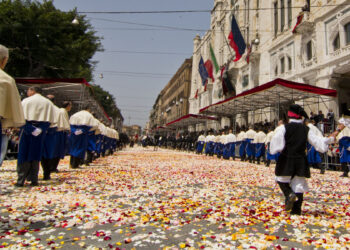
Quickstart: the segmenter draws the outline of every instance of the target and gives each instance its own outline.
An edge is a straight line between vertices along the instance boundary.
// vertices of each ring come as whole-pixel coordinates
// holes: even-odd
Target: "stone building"
[[[157,98],[150,114],[150,128],[153,129],[164,125],[185,115],[189,114],[189,101],[190,92],[192,69],[192,58],[188,59],[185,59],[184,63],[180,67],[168,83],[160,93]]]
[[[338,97],[330,103],[322,103],[307,107],[307,112],[317,112],[321,110],[325,115],[331,108],[338,117],[344,107],[350,108],[350,20],[350,6],[348,0],[314,0],[309,1],[299,0],[215,0],[211,16],[211,27],[203,37],[195,36],[194,41],[192,80],[191,84],[190,113],[198,113],[200,109],[227,98],[223,93],[220,76],[220,71],[216,73],[214,81],[209,80],[205,92],[198,70],[199,61],[201,56],[204,60],[210,59],[210,45],[212,46],[215,56],[220,67],[228,63],[228,75],[236,94],[238,94],[275,79],[279,78],[326,88],[337,89]],[[247,46],[251,46],[251,51],[249,64],[246,60],[246,54],[237,62],[232,61],[236,54],[229,45],[228,36],[231,29],[232,14],[235,16]],[[218,123],[209,124],[209,127],[220,128],[233,122],[224,118]],[[303,18],[295,33],[292,32],[301,13]],[[244,123],[250,123],[252,119],[250,114],[244,114]],[[253,117],[254,121],[259,121],[260,117]],[[269,120],[275,119],[271,113]]]

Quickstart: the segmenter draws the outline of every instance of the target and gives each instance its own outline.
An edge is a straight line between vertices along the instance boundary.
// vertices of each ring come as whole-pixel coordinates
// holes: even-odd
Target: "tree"
[[[44,1],[42,4],[36,1],[22,0],[4,0],[0,2],[0,43],[10,48],[10,60],[6,69],[8,73],[16,77],[35,77],[58,78],[84,78],[88,81],[92,81],[92,72],[96,63],[91,59],[96,52],[102,50],[100,39],[102,39],[94,34],[96,33],[83,15],[78,15],[76,9],[68,12],[64,12],[55,8],[52,1]],[[73,25],[72,21],[76,16],[79,21],[79,25]]]

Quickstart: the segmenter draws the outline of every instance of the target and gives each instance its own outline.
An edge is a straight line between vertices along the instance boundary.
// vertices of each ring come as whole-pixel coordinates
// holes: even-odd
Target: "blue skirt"
[[[18,156],[18,164],[22,164],[25,162],[37,161],[41,161],[42,156],[43,154],[44,142],[48,128],[49,128],[50,124],[49,122],[44,122],[26,121],[25,125],[21,127],[19,147]],[[32,132],[36,129],[34,128],[39,128],[43,131],[40,135],[36,136],[32,135]]]
[[[91,127],[83,125],[71,125],[70,147],[70,155],[81,159],[84,159],[85,155],[86,150],[87,152],[88,142],[88,133]],[[79,135],[75,135],[75,132],[80,129],[83,133]]]
[[[258,157],[265,156],[265,144],[263,143],[256,143],[255,146],[255,157]]]
[[[307,155],[307,159],[309,164],[316,164],[321,163],[322,160],[321,159],[320,153],[315,150],[314,146],[313,146],[308,143],[307,144],[307,148],[308,152]]]
[[[255,156],[255,146],[252,142],[252,139],[246,139],[246,153],[248,157],[253,156]]]
[[[350,151],[349,151],[346,149],[350,147],[350,137],[344,137],[339,140],[340,162],[341,163],[350,163]]]
[[[204,142],[203,141],[199,141],[197,144],[197,146],[196,150],[198,153],[202,152],[204,146]]]

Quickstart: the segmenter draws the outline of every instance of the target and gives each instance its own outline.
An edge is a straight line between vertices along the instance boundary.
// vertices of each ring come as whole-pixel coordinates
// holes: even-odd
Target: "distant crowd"
[[[271,139],[276,129],[275,120],[271,123],[266,120],[250,126],[236,126],[235,133],[233,133],[233,128],[227,128],[218,131],[211,129],[207,131],[195,132],[185,132],[180,134],[170,133],[166,135],[158,133],[151,135],[143,135],[141,142],[143,147],[151,146],[171,149],[194,152],[198,154],[204,154],[208,156],[216,156],[219,158],[246,161],[259,164],[263,163],[267,166],[278,160],[278,154],[272,155],[269,151],[269,147]],[[320,173],[325,173],[326,169],[333,170],[342,170],[344,176],[348,176],[349,168],[348,166],[350,161],[346,158],[346,162],[340,162],[345,148],[340,145],[342,137],[346,137],[343,133],[338,136],[336,141],[330,146],[326,154],[322,154],[316,151],[314,147],[309,144],[307,146],[307,156],[309,164],[315,168],[320,169]],[[305,120],[306,125],[320,136],[326,136],[335,129],[334,113],[330,109],[325,119],[321,111],[315,116],[311,111],[310,118]],[[281,120],[276,124],[279,126],[286,123]]]

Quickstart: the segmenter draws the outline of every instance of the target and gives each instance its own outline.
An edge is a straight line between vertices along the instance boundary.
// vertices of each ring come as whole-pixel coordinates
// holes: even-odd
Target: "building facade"
[[[154,129],[160,126],[162,126],[183,116],[189,114],[189,102],[191,82],[192,70],[192,58],[188,59],[185,59],[184,63],[180,67],[168,83],[160,93],[157,98],[150,114],[150,128]]]
[[[350,108],[350,62],[350,6],[346,0],[321,0],[315,1],[301,0],[297,1],[287,0],[215,0],[211,16],[211,27],[203,37],[195,36],[194,41],[192,79],[191,85],[190,113],[198,113],[200,109],[227,98],[223,93],[220,75],[220,71],[215,74],[214,81],[209,80],[205,91],[198,70],[199,61],[202,56],[204,61],[211,58],[210,51],[211,44],[217,61],[220,67],[227,65],[228,69],[227,73],[234,90],[234,94],[238,94],[277,78],[281,78],[325,88],[337,89],[338,97],[331,102],[308,106],[307,111],[316,113],[320,110],[326,113],[332,108],[336,116],[340,116],[342,108]],[[232,14],[234,15],[247,45],[252,47],[248,63],[245,55],[237,62],[231,61],[235,56],[235,52],[229,45],[228,36],[231,29]],[[248,123],[266,119],[271,120],[275,118],[272,113],[269,117],[246,114],[235,118],[238,123]],[[220,123],[212,124],[208,127],[218,128],[232,124],[231,119],[223,118]],[[295,33],[292,32],[300,14],[304,14],[302,20]]]

